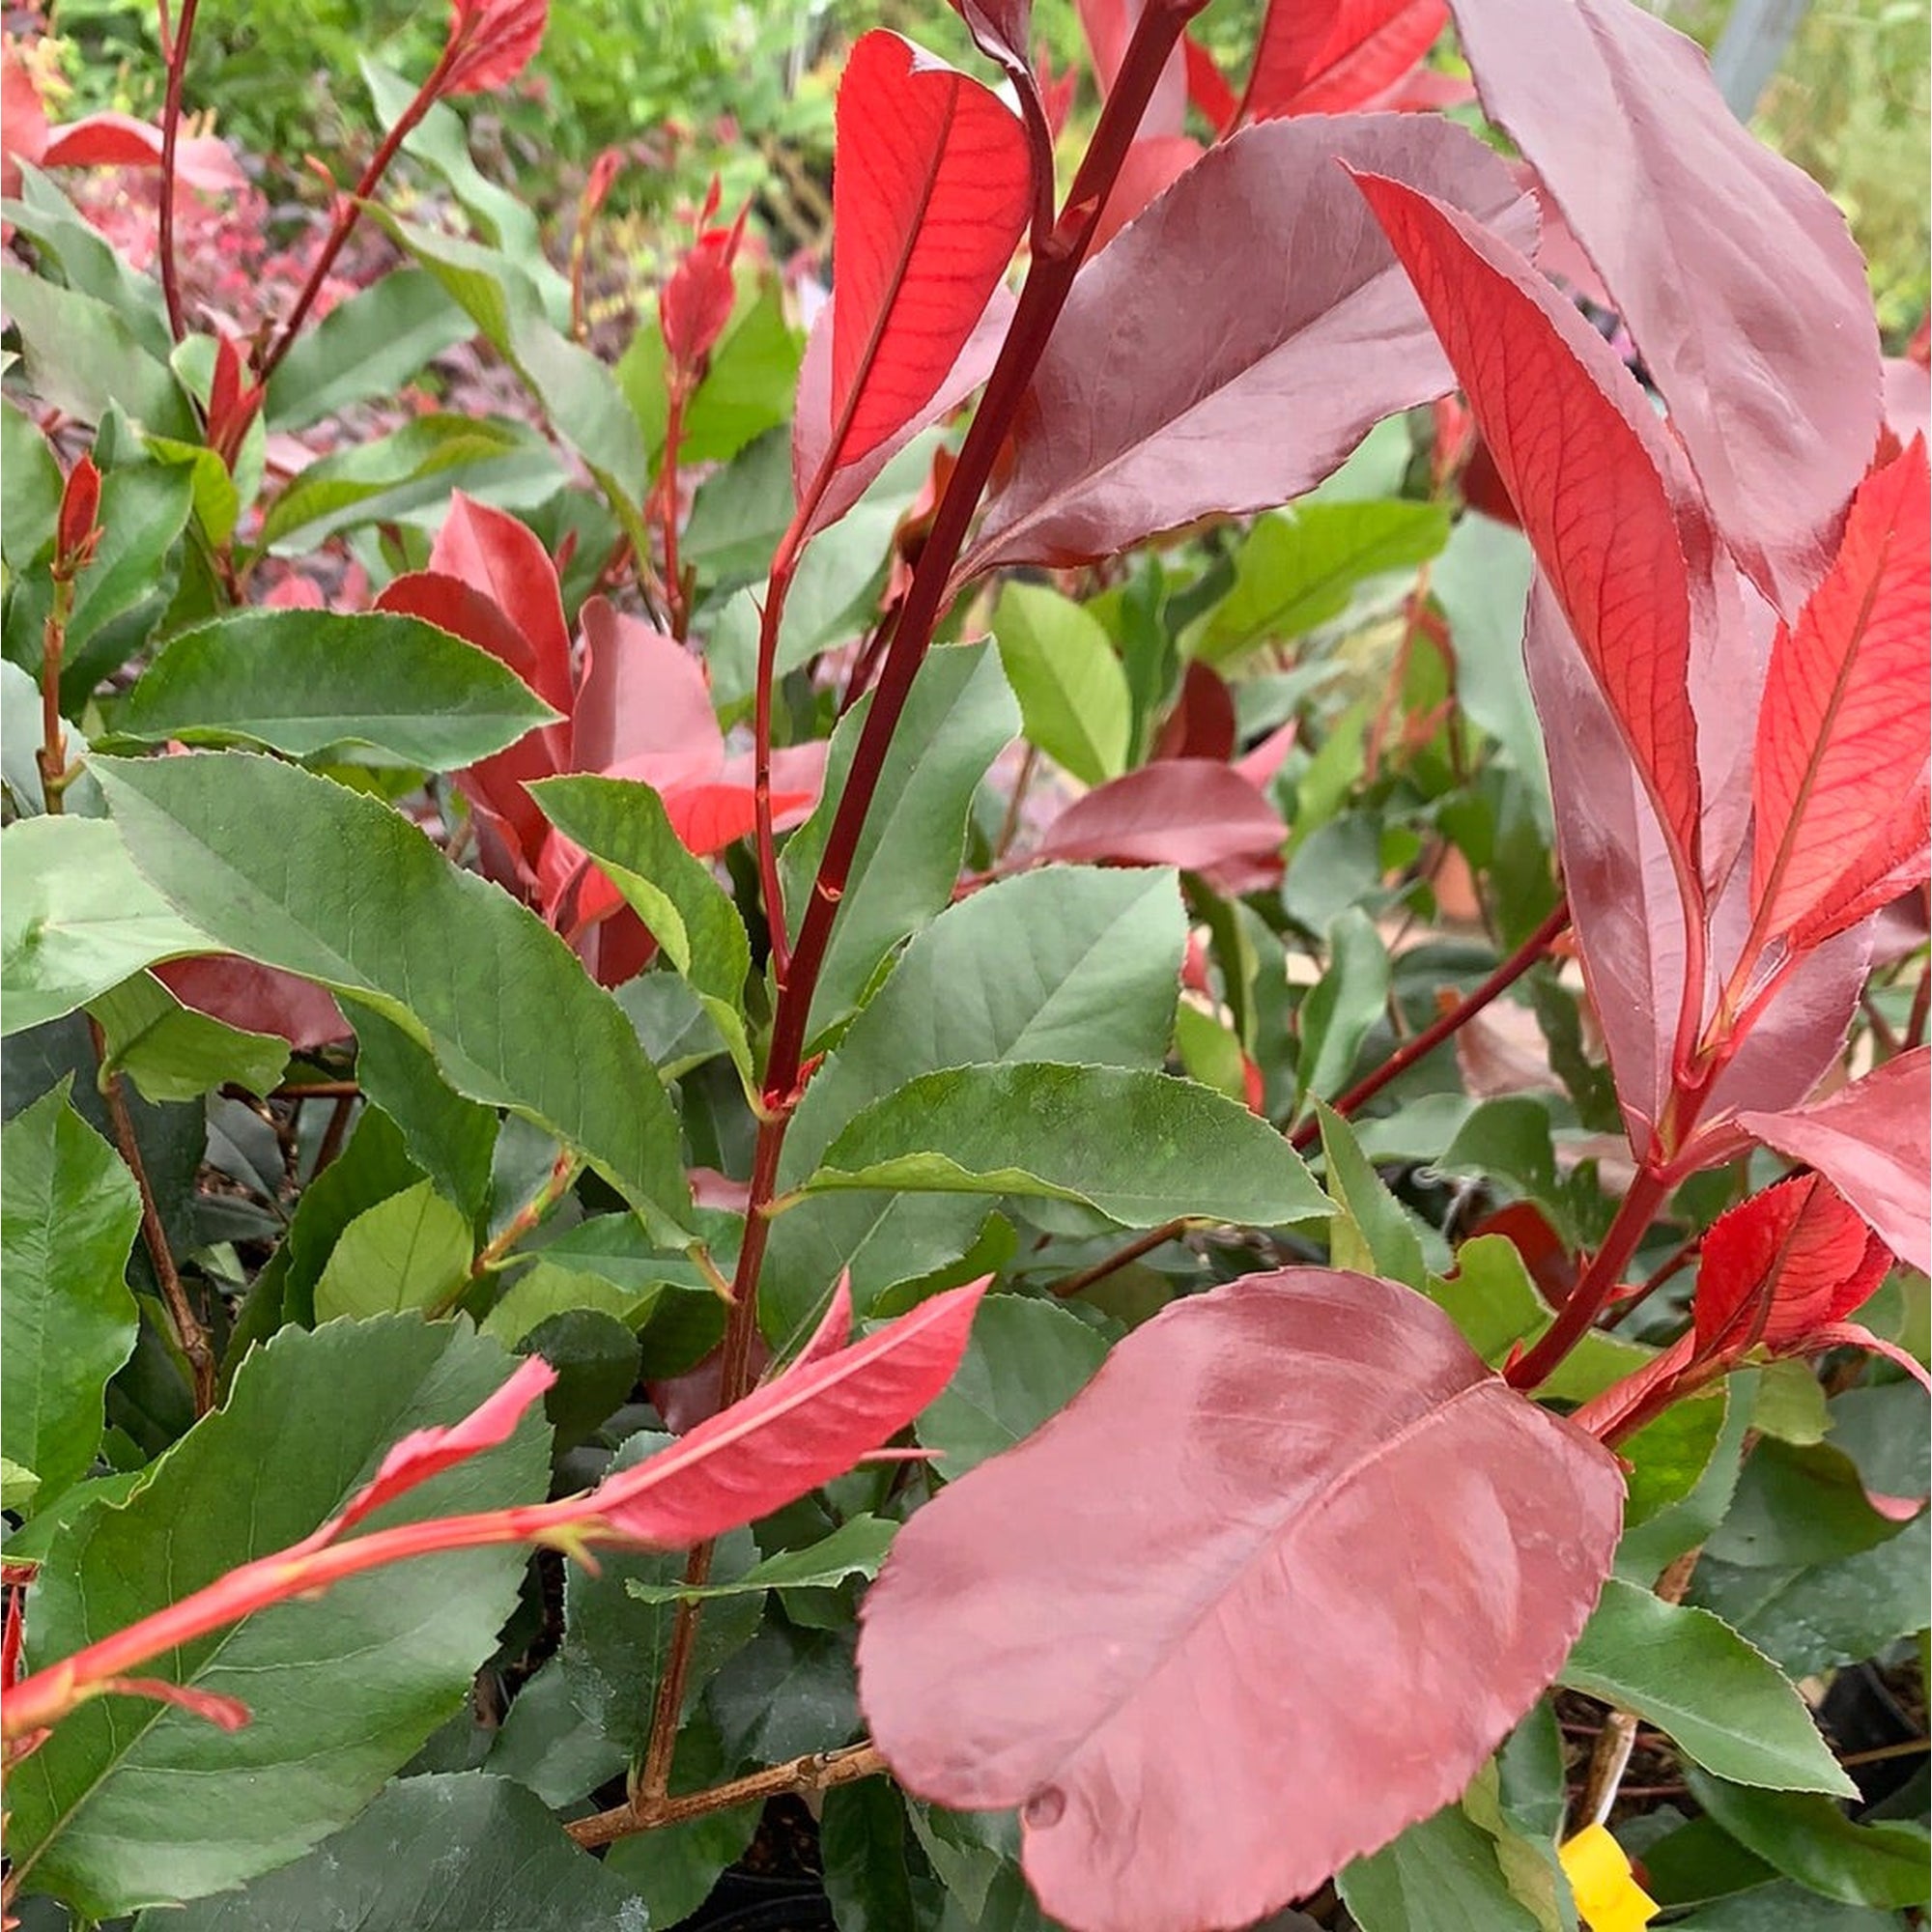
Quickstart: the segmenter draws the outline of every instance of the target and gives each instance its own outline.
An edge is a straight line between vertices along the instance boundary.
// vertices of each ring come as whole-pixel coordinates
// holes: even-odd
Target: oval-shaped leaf
[[[901,428],[937,389],[965,344],[1009,261],[1031,210],[1033,171],[1022,125],[990,91],[893,34],[876,30],[862,37],[850,56],[838,94],[834,176],[834,223],[838,269],[833,300],[831,413],[835,428],[825,462],[834,469],[861,459]]]
[[[519,1112],[581,1151],[633,1205],[680,1228],[689,1210],[675,1116],[623,1012],[588,980],[558,937],[494,885],[453,867],[419,831],[381,802],[270,758],[231,752],[142,760],[97,760],[120,827],[146,873],[175,904],[194,907],[219,944],[247,957],[323,981],[339,995],[369,1003],[411,1031],[434,1053],[440,1074],[464,1097]]]
[[[1824,1742],[1796,1689],[1772,1662],[1710,1611],[1664,1602],[1649,1591],[1613,1577],[1561,1673],[1561,1683],[1658,1725],[1693,1761],[1737,1783],[1850,1797],[1856,1789]]]
[[[1825,570],[1849,494],[1867,465],[1879,429],[1880,360],[1863,261],[1825,190],[1748,132],[1715,86],[1700,48],[1630,0],[1450,0],[1484,108],[1532,161],[1620,307],[1665,399],[1725,541],[1768,597],[1790,615]]]
[[[1302,1268],[1251,1277],[1175,1305],[1130,1335],[1069,1408],[1027,1442],[949,1486],[905,1526],[862,1610],[861,1699],[876,1742],[909,1789],[955,1808],[1023,1805],[1026,1870],[1048,1912],[1091,1932],[1246,1923],[1454,1797],[1561,1665],[1612,1562],[1623,1488],[1613,1458],[1597,1443],[1506,1389],[1431,1303],[1376,1277]]]
[[[1120,776],[1128,756],[1132,702],[1126,677],[1104,628],[1083,607],[1046,587],[1011,582],[1002,591],[992,624],[1004,669],[1018,700],[1027,738],[1080,782],[1094,786]]]
[[[4,1295],[0,1295],[0,1446],[7,1458],[39,1477],[43,1502],[51,1501],[89,1470],[104,1432],[103,1393],[107,1382],[133,1350],[138,1325],[137,1306],[122,1276],[140,1220],[140,1203],[134,1180],[113,1151],[74,1111],[65,1083],[6,1122],[0,1145],[7,1181],[0,1220],[0,1269],[4,1269]]]
[[[558,716],[495,658],[429,623],[382,611],[344,615],[316,611],[264,609],[242,611],[185,633],[166,646],[131,691],[115,723],[121,733],[155,743],[174,739],[192,744],[247,743],[306,758],[337,746],[365,746],[405,764],[435,771],[453,770],[499,751]]]
[[[456,1711],[516,1597],[525,1558],[516,1548],[441,1554],[351,1579],[318,1600],[284,1604],[157,1659],[152,1673],[195,1690],[241,1696],[252,1720],[232,1734],[173,1706],[109,1696],[82,1705],[9,1779],[9,1849],[27,1890],[48,1890],[98,1918],[218,1891],[290,1860],[349,1821],[440,1722]],[[336,1513],[373,1475],[391,1444],[414,1428],[459,1422],[503,1381],[502,1350],[459,1326],[396,1318],[308,1331],[291,1326],[246,1357],[224,1408],[203,1419],[124,1507],[90,1511],[49,1551],[29,1613],[31,1662],[38,1669],[180,1599],[237,1566],[296,1543]],[[440,1473],[384,1513],[387,1523],[532,1501],[548,1480],[547,1432],[528,1418],[510,1441]]]
[[[859,1113],[832,1142],[806,1191],[877,1188],[1034,1196],[1089,1205],[1127,1226],[1151,1227],[1182,1216],[1262,1227],[1327,1218],[1333,1210],[1285,1139],[1238,1102],[1190,1082],[1154,1072],[1029,1062],[952,1068],[921,1077]]]
[[[1377,420],[1448,389],[1454,380],[1379,231],[1349,203],[1351,191],[1335,160],[1420,181],[1526,245],[1534,239],[1534,212],[1497,160],[1463,131],[1432,117],[1366,116],[1273,122],[1239,132],[1200,160],[1079,274],[1014,422],[1013,458],[960,575],[1004,562],[1082,563],[1211,513],[1270,509],[1303,493],[1337,467]],[[1264,277],[1229,274],[1233,260],[1269,265]]]
[[[1029,857],[1037,861],[1159,865],[1205,870],[1231,860],[1273,857],[1287,838],[1287,829],[1276,810],[1252,781],[1231,767],[1212,760],[1183,757],[1160,759],[1085,794],[1054,820]]]

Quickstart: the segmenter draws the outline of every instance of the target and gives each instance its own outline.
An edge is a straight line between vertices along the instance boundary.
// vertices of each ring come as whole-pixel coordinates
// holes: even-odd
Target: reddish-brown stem
[[[1038,760],[1037,749],[1030,742],[1026,747],[992,854],[992,860],[995,867],[1005,857],[1019,830],[1026,797],[1036,773]]]
[[[351,194],[338,198],[330,228],[288,316],[268,350],[257,358],[257,380],[265,385],[301,329],[328,273],[361,215],[362,206],[374,193],[401,147],[435,103],[459,48],[453,40],[418,92],[383,140]],[[184,10],[184,28],[193,1],[188,0]]]
[[[1184,1218],[1170,1221],[1146,1232],[1088,1267],[1064,1278],[1053,1285],[1053,1293],[1062,1298],[1075,1295],[1183,1234],[1189,1224]]]
[[[633,1804],[617,1808],[619,1813],[652,1817],[666,1804],[696,1635],[701,1599],[683,1596],[675,1606],[665,1677],[655,1694],[644,1760],[637,1781]],[[694,1588],[703,1587],[709,1580],[715,1545],[708,1543],[694,1548],[687,1560],[683,1581]]]
[[[194,1312],[173,1258],[147,1173],[119,1073],[106,1073],[99,1086],[117,1146],[136,1183],[140,1206],[140,1226],[175,1341],[189,1365],[196,1417],[207,1414],[215,1405],[217,1386],[216,1365],[208,1333]],[[99,1023],[90,1018],[89,1027],[97,1058],[105,1065],[105,1041]]]
[[[783,1139],[801,1088],[810,1012],[837,912],[895,728],[949,593],[949,578],[1016,408],[1056,323],[1148,101],[1186,21],[1206,0],[1153,0],[1137,25],[1059,222],[1032,259],[1011,324],[921,554],[852,760],[796,943],[784,946],[785,918],[771,851],[769,782],[772,691],[782,596],[810,517],[830,478],[829,462],[807,494],[775,555],[761,630],[754,727],[760,877],[773,935],[773,974],[778,993],[745,1225],[723,1348],[720,1402],[726,1406],[748,1392],[758,1284]],[[686,1600],[692,1613],[675,1621],[654,1709],[652,1738],[674,1739],[698,1620],[697,1600]],[[668,1782],[669,1748],[646,1773]],[[837,449],[840,432],[836,424],[828,448]]]
[[[657,1799],[656,1803],[619,1805],[567,1825],[566,1833],[581,1848],[596,1848],[639,1833],[675,1825],[716,1812],[791,1793],[819,1792],[885,1772],[888,1766],[868,1739],[834,1751],[812,1753],[697,1793]]]
[[[1525,974],[1571,923],[1567,899],[1561,899],[1520,945],[1465,997],[1395,1050],[1382,1065],[1330,1104],[1335,1112],[1347,1118],[1452,1036]],[[1312,1118],[1296,1127],[1289,1138],[1297,1151],[1306,1151],[1320,1137],[1319,1122]]]
[[[668,384],[666,434],[657,494],[664,555],[664,573],[667,611],[672,636],[682,643],[689,631],[689,612],[679,557],[678,463],[687,396],[686,384],[681,375],[674,372]]]
[[[1703,1234],[1699,1232],[1690,1236],[1659,1265],[1636,1291],[1618,1302],[1601,1324],[1606,1330],[1620,1324],[1694,1259],[1702,1243]]]
[[[185,327],[175,244],[175,204],[177,182],[177,153],[186,61],[198,0],[183,0],[180,18],[169,41],[161,129],[157,253],[163,295],[171,334],[177,342],[184,338]]]
[[[41,673],[42,740],[35,756],[42,781],[44,809],[48,814],[58,814],[63,810],[64,794],[70,780],[66,752],[66,734],[60,712],[59,688],[64,660],[65,633],[73,607],[74,589],[71,575],[58,574],[53,577],[50,610],[43,626],[43,650]]]
[[[355,1108],[356,1094],[353,1089],[350,1093],[336,1094],[316,1156],[311,1178],[318,1176],[331,1164],[341,1151]]]

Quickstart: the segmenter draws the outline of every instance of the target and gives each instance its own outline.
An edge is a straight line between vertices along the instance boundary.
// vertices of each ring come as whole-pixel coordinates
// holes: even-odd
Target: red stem
[[[169,46],[162,119],[158,220],[158,251],[161,281],[171,335],[178,342],[185,337],[185,327],[175,246],[175,203],[177,173],[177,152],[185,67],[198,0],[183,0],[181,15]]]

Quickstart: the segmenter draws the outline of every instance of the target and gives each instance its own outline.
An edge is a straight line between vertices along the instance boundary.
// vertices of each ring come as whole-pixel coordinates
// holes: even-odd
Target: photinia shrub
[[[983,75],[875,29],[839,63],[828,290],[775,266],[759,211],[711,195],[673,223],[614,365],[589,347],[585,240],[624,156],[599,158],[559,271],[535,213],[475,168],[454,102],[514,84],[545,35],[543,0],[455,0],[442,55],[417,83],[369,68],[384,141],[247,303],[183,273],[183,238],[248,177],[182,113],[193,8],[161,12],[166,114],[50,126],[23,54],[6,50],[4,1384],[6,1906],[31,1925],[557,1928],[732,1923],[728,1871],[787,1797],[835,1923],[860,1928],[1530,1927],[1889,1923],[1928,1901],[1905,1639],[1925,1630],[1928,1192],[1928,477],[1922,364],[1885,362],[1860,260],[1826,195],[1732,121],[1694,47],[1627,0],[1273,1],[1239,75],[1188,34],[1203,0],[1082,0],[1098,98],[1085,113],[1037,53],[1027,0],[956,0]],[[156,214],[132,260],[51,169],[139,169]]]

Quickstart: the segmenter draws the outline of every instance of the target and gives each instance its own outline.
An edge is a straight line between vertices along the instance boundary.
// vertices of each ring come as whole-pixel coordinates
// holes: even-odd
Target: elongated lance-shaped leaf
[[[1002,562],[1088,562],[1208,514],[1269,510],[1300,495],[1336,469],[1378,419],[1446,391],[1455,381],[1387,244],[1334,161],[1427,185],[1528,247],[1535,238],[1535,209],[1495,156],[1461,129],[1427,115],[1286,119],[1244,129],[1205,156],[1082,270],[1014,418],[1011,463],[989,500],[981,530],[956,574],[962,577]]]
[[[1032,207],[1032,170],[1028,144],[1019,121],[985,88],[889,32],[864,35],[852,51],[839,90],[834,166],[834,214],[838,273],[833,300],[832,415],[836,427],[827,462],[835,469],[859,460],[897,431],[933,395],[970,335],[1012,255]]]
[[[861,1613],[860,1699],[877,1744],[907,1789],[958,1809],[1021,1806],[1025,1869],[1048,1913],[1084,1932],[1156,1932],[1248,1923],[1455,1797],[1560,1666],[1610,1569],[1624,1488],[1614,1459],[1594,1440],[1505,1388],[1431,1302],[1390,1282],[1344,1271],[1293,1269],[1255,1276],[1176,1304],[1119,1343],[1091,1383],[1040,1432],[945,1488],[904,1526]]]
[[[1364,106],[1413,69],[1436,39],[1449,16],[1445,0],[1341,0],[1339,4],[1312,8],[1302,0],[1271,0],[1260,33],[1242,108],[1243,117],[1261,120],[1286,115],[1345,112]]]
[[[1696,879],[1701,810],[1695,725],[1690,698],[1691,588],[1659,431],[1634,380],[1574,308],[1511,247],[1454,208],[1395,181],[1357,176],[1357,184],[1403,260],[1455,369],[1538,558],[1620,726],[1687,881]]]
[[[243,956],[322,981],[341,996],[372,1005],[429,1047],[444,1079],[464,1097],[519,1112],[577,1150],[639,1209],[679,1231],[689,1211],[676,1120],[663,1086],[623,1015],[548,926],[485,880],[454,868],[419,831],[381,802],[271,759],[233,752],[156,759],[94,761],[135,863],[169,900],[205,921],[212,939]]]
[[[1531,160],[1627,321],[1691,461],[1716,523],[1743,568],[1788,617],[1828,565],[1848,497],[1868,464],[1879,427],[1880,365],[1876,326],[1863,262],[1841,214],[1822,188],[1753,137],[1719,94],[1699,47],[1632,0],[1450,0],[1484,108]]]
[[[368,746],[399,761],[442,772],[497,753],[559,716],[493,657],[432,624],[381,611],[345,615],[310,611],[249,610],[197,628],[169,642],[135,686],[115,720],[124,734],[155,742],[175,739],[193,744],[245,742],[305,758],[339,745]]]
[[[1875,878],[1888,878],[1924,848],[1923,814],[1898,809],[1902,786],[1924,792],[1923,770],[1932,751],[1932,691],[1927,663],[1928,592],[1932,590],[1932,497],[1922,439],[1865,480],[1855,497],[1836,559],[1796,624],[1778,630],[1758,719],[1753,781],[1752,894],[1760,937],[1827,935]]]

